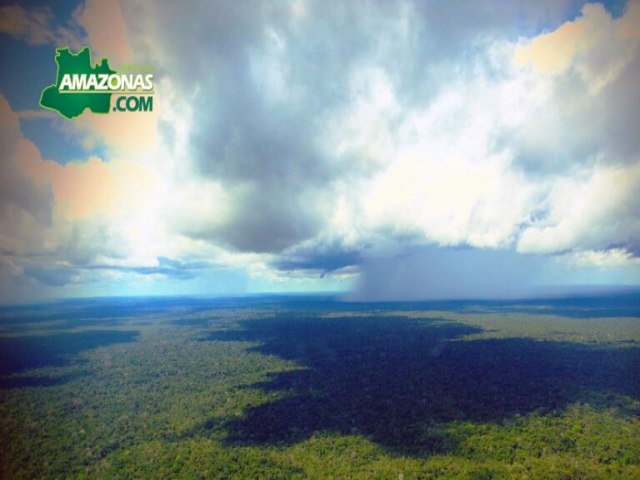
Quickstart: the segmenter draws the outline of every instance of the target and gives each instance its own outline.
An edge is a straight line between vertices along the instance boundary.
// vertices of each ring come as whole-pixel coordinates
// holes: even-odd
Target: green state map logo
[[[55,111],[67,119],[76,118],[87,109],[94,113],[105,114],[112,112],[147,112],[153,110],[153,73],[119,73],[110,67],[107,58],[103,58],[100,63],[92,66],[90,47],[85,47],[75,54],[68,48],[56,48],[55,59],[57,66],[56,83],[45,88],[41,93],[40,106]],[[138,67],[132,66],[123,67],[129,71]],[[112,95],[116,98],[112,105]]]

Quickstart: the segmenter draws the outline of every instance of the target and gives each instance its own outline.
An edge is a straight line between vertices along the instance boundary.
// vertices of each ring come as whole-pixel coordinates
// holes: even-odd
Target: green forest
[[[0,308],[0,477],[8,479],[56,478],[323,479],[420,479],[443,478],[480,479],[640,479],[640,320],[632,310],[535,304],[362,304],[283,298],[218,301],[131,299],[69,301],[58,304]]]

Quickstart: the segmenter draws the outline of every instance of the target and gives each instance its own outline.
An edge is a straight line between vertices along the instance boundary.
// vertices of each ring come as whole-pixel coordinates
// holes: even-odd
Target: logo
[[[112,112],[153,112],[153,96],[154,92],[153,75],[148,67],[144,67],[132,65],[119,67],[120,73],[111,68],[106,57],[92,67],[90,50],[87,46],[74,54],[67,47],[56,49],[55,60],[57,67],[56,83],[48,86],[41,92],[40,103],[41,107],[55,111],[67,119],[75,119],[87,109],[94,113],[105,114]]]

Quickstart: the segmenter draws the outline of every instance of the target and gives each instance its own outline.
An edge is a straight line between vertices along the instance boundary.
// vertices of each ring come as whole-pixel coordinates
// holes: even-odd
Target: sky
[[[278,292],[342,292],[352,299],[510,298],[570,287],[640,285],[640,0],[593,3],[574,0],[458,1],[236,1],[81,1],[0,3],[0,304],[72,297],[126,295],[235,295]],[[89,45],[94,63],[106,56],[111,66],[144,65],[153,69],[155,94],[153,112],[84,113],[73,122],[39,106],[40,92],[56,80],[55,47],[69,47],[74,52]]]

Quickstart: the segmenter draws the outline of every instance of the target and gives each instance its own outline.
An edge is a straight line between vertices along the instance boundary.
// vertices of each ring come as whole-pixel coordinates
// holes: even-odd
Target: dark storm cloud
[[[93,265],[85,266],[83,270],[98,270],[131,273],[142,275],[161,275],[172,278],[182,280],[190,279],[195,277],[197,272],[211,267],[211,265],[203,262],[192,262],[179,260],[161,256],[157,258],[157,265],[153,266],[143,266]]]
[[[326,244],[321,243],[307,246],[296,247],[284,252],[277,260],[272,263],[272,267],[279,270],[292,271],[302,270],[324,274],[333,272],[348,267],[354,267],[360,265],[363,261],[363,252],[359,249],[351,247],[346,247],[337,242],[330,242]]]
[[[32,263],[25,266],[23,272],[25,277],[35,280],[42,285],[53,287],[61,287],[79,280],[83,274],[96,271],[109,272],[130,273],[143,276],[158,275],[178,280],[187,280],[195,278],[199,272],[212,268],[211,264],[202,262],[178,260],[166,257],[157,257],[157,265],[148,266],[140,265],[101,265],[91,264],[80,266],[62,266]]]
[[[161,66],[176,84],[183,88],[196,91],[190,142],[191,157],[198,173],[221,180],[233,193],[233,216],[224,226],[199,235],[235,249],[260,252],[278,251],[315,234],[320,223],[313,205],[308,202],[309,190],[326,184],[340,172],[326,161],[317,142],[317,125],[331,96],[331,90],[342,83],[342,72],[339,49],[328,47],[324,60],[320,63],[304,54],[294,53],[286,88],[301,89],[300,98],[275,99],[252,64],[252,58],[262,55],[276,40],[270,39],[267,29],[271,28],[286,36],[290,14],[284,3],[257,2],[249,5],[227,2],[190,4],[189,16],[171,14],[178,7],[171,2],[154,17],[154,28],[172,30],[171,37],[156,39],[163,44],[161,50],[168,58]],[[294,42],[289,48],[299,48]]]
[[[24,276],[35,280],[40,284],[51,287],[62,287],[74,281],[78,276],[79,270],[72,268],[51,266],[35,264],[31,264],[24,267]]]
[[[232,208],[233,220],[219,228],[213,228],[207,233],[209,238],[229,248],[255,252],[279,252],[289,246],[312,236],[318,231],[319,226],[315,220],[316,208],[314,203],[305,199],[309,192],[302,190],[298,192],[287,191],[280,183],[263,183],[259,184],[251,184],[250,190],[235,196]]]

